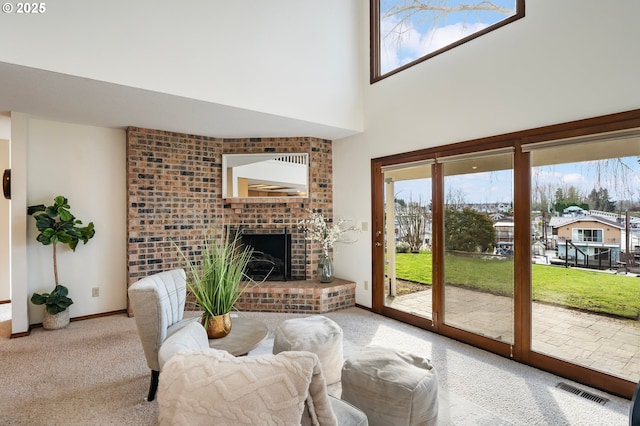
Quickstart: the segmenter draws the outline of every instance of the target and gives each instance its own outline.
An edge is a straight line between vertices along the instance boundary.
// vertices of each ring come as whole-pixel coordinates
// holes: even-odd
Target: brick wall
[[[197,255],[202,238],[211,228],[223,233],[223,225],[256,229],[288,228],[292,235],[292,274],[294,279],[314,278],[320,248],[315,242],[305,241],[303,235],[297,228],[298,221],[305,217],[307,209],[321,210],[326,217],[332,217],[332,148],[331,141],[314,138],[268,138],[222,139],[132,127],[127,130],[128,240],[128,286],[146,275],[184,265],[176,246],[191,255]],[[222,153],[258,153],[262,152],[308,153],[310,165],[309,199],[222,199]]]

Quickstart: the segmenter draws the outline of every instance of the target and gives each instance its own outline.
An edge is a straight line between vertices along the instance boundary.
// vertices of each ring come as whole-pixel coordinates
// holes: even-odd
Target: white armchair
[[[198,318],[183,319],[186,297],[186,275],[184,269],[175,269],[157,273],[141,279],[129,287],[128,292],[141,341],[148,365],[151,370],[151,381],[147,400],[151,401],[155,398],[160,370],[160,363],[158,357],[158,352],[162,344],[167,338],[187,324]]]

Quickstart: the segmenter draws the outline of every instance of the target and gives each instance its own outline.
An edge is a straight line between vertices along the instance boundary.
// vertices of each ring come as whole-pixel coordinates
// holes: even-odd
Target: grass
[[[600,272],[554,266],[538,265],[532,264],[533,300],[619,317],[637,319],[640,313],[640,278],[624,276]],[[455,255],[447,255],[445,259],[445,280],[447,284],[458,285],[498,295],[513,296],[513,277],[514,265],[511,260],[503,259],[497,260],[489,256],[479,257],[471,257]],[[396,258],[396,278],[426,285],[432,285],[432,256],[430,252],[422,252],[418,254],[406,253],[397,253]]]

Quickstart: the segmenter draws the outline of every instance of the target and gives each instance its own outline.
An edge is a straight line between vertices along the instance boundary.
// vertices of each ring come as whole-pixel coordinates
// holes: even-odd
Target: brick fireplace
[[[211,230],[222,233],[226,226],[237,229],[250,229],[254,232],[286,232],[290,235],[291,265],[291,284],[314,278],[320,249],[315,242],[305,240],[304,235],[297,227],[298,222],[306,216],[308,209],[320,210],[326,217],[332,217],[332,141],[308,137],[223,139],[132,127],[127,130],[128,240],[127,256],[128,262],[128,286],[148,274],[185,266],[176,247],[180,247],[185,253],[197,253],[204,235]],[[264,198],[236,198],[226,199],[222,197],[222,153],[309,153],[309,198],[274,197]]]

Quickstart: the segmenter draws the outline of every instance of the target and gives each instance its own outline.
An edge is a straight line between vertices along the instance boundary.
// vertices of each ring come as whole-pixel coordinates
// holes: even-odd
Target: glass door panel
[[[566,361],[636,382],[640,379],[640,260],[640,140],[633,138],[566,145],[531,150],[531,218],[533,226],[532,305],[532,350]]]
[[[432,253],[431,249],[432,239],[432,185],[431,178],[432,164],[409,164],[404,166],[394,166],[392,170],[383,171],[385,204],[385,271],[384,306],[430,319],[432,318]]]
[[[448,161],[444,160],[444,305],[444,324],[503,342],[512,344],[514,340],[514,306],[513,297],[514,281],[513,158],[513,153],[500,154]]]

